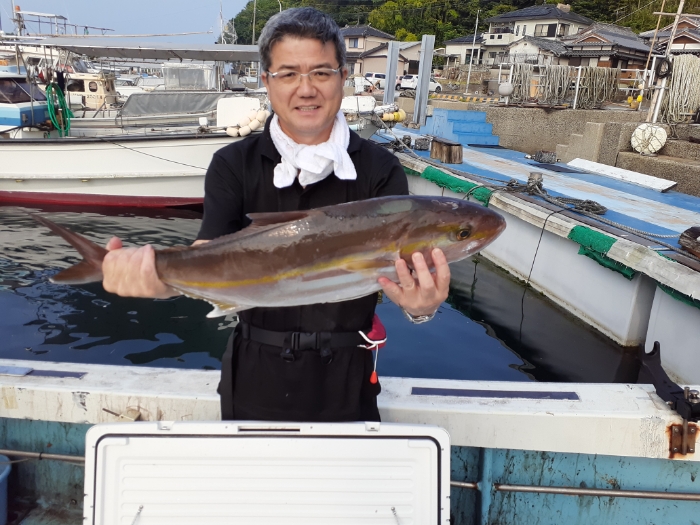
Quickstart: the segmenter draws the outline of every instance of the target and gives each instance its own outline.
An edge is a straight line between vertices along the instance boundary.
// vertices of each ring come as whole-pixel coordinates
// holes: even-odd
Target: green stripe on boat
[[[569,233],[568,238],[580,245],[579,254],[591,258],[599,264],[605,267],[621,274],[630,281],[635,276],[636,271],[612,259],[606,255],[616,241],[614,238],[586,227],[577,225]]]
[[[404,170],[408,175],[419,176],[441,187],[457,193],[465,193],[472,196],[477,200],[487,206],[490,198],[493,192],[489,189],[472,182],[460,179],[448,173],[431,166],[427,166],[422,173],[418,174],[416,171],[404,166]]]
[[[675,299],[680,301],[688,305],[693,306],[700,309],[700,300],[695,299],[674,289],[664,285],[660,283],[658,283],[659,288]]]

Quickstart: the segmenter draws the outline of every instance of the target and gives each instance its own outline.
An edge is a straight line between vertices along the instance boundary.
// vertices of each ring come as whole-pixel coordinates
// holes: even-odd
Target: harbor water
[[[111,208],[25,208],[0,205],[0,357],[7,359],[209,369],[219,368],[226,341],[235,322],[235,317],[208,319],[209,304],[184,297],[162,300],[122,298],[104,291],[100,283],[77,286],[54,285],[47,278],[79,260],[73,248],[32,219],[30,213],[39,213],[103,245],[115,234],[127,245],[151,244],[157,248],[191,244],[198,231],[202,215],[195,211],[170,209],[158,210]],[[602,382],[636,382],[637,366],[634,349],[622,348],[482,257],[478,256],[452,265],[451,294],[431,323],[411,326],[393,302],[383,300],[376,310],[389,332],[387,346],[380,351],[377,370],[380,376],[517,381]]]

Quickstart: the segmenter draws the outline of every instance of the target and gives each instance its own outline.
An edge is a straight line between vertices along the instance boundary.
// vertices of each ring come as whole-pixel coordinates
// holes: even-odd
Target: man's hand
[[[122,241],[114,236],[106,245],[108,252],[103,261],[102,269],[103,273],[103,286],[105,290],[126,297],[163,298],[167,298],[179,295],[177,291],[163,283],[158,277],[155,265],[155,253],[153,248],[149,245],[139,248],[123,248]]]
[[[391,300],[413,316],[433,314],[446,299],[448,295],[450,279],[450,270],[442,250],[435,248],[431,254],[436,270],[432,275],[422,254],[418,252],[412,253],[412,261],[417,278],[413,277],[405,261],[401,258],[394,264],[399,278],[400,286],[385,277],[381,277],[378,281],[384,292]]]

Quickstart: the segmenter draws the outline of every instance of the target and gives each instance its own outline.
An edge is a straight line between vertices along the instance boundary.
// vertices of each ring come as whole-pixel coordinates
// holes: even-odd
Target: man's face
[[[278,116],[281,128],[291,139],[300,144],[318,144],[328,140],[343,97],[343,85],[348,73],[344,69],[325,82],[314,82],[308,77],[301,77],[299,81],[289,85],[266,74],[262,77],[268,92],[268,96],[275,112]],[[271,50],[270,74],[280,71],[293,71],[304,73],[320,68],[328,68],[335,69],[339,67],[334,46],[329,42],[323,44],[318,40],[306,38],[285,37],[274,45]]]

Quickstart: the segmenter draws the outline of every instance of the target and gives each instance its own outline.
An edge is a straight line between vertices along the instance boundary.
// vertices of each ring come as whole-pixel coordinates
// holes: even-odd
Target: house
[[[363,73],[361,55],[365,52],[373,49],[382,44],[395,40],[394,36],[374,28],[369,25],[363,25],[359,26],[347,26],[340,29],[345,42],[349,73],[352,74],[359,74]],[[385,69],[379,70],[384,71]]]
[[[417,74],[419,65],[421,42],[417,41],[415,42],[399,42],[399,54],[397,68],[397,75],[410,74]],[[360,73],[375,72],[384,73],[387,69],[387,63],[388,41],[364,52],[360,54],[358,62],[360,63]]]
[[[526,63],[540,65],[568,65],[567,48],[561,41],[529,36],[526,35],[507,46],[503,61],[511,63]]]
[[[650,48],[641,37],[628,28],[604,23],[595,23],[580,34],[564,39],[568,51],[569,65],[574,66],[580,66],[619,67],[623,69],[644,69]]]
[[[459,58],[458,63],[464,64],[468,64],[473,57],[473,64],[480,64],[485,50],[483,33],[479,33],[475,38],[473,34],[460,37],[445,41],[445,55]],[[472,49],[474,50],[472,54]]]
[[[684,54],[688,53],[700,56],[700,19],[681,15],[677,29],[671,48],[671,54]],[[664,53],[668,44],[671,35],[673,23],[659,30],[654,47],[657,52]],[[651,30],[638,35],[650,45],[654,39],[655,30]]]
[[[563,4],[546,4],[533,6],[499,15],[486,20],[489,24],[489,31],[484,33],[485,63],[489,65],[496,65],[503,62],[505,58],[509,53],[508,47],[514,42],[528,36],[553,40],[570,35],[574,35],[582,31],[594,22],[590,19],[572,12],[569,5]]]

